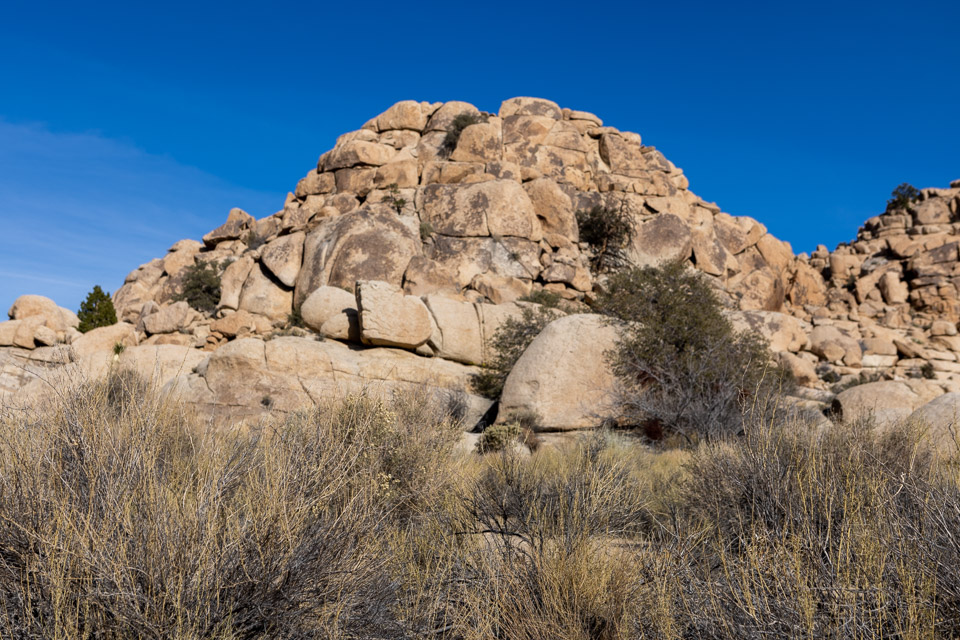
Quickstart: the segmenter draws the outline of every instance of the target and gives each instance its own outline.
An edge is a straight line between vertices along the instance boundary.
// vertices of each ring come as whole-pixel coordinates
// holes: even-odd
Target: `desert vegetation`
[[[678,449],[645,447],[628,435],[599,431],[562,450],[542,447],[531,456],[509,448],[480,456],[456,450],[463,427],[452,399],[414,392],[384,400],[365,395],[349,396],[262,424],[218,432],[134,374],[116,368],[105,380],[76,382],[52,403],[32,411],[5,413],[0,421],[0,627],[4,638],[670,638],[951,638],[960,633],[960,543],[960,486],[953,458],[933,456],[915,430],[905,425],[878,431],[865,422],[823,432],[796,421],[777,423],[766,417],[744,423],[742,434]]]
[[[83,333],[99,327],[108,326],[117,323],[117,315],[109,292],[104,292],[99,285],[95,285],[82,303],[77,313],[79,320],[78,330]]]
[[[215,311],[221,295],[221,277],[226,264],[221,264],[214,261],[199,261],[184,269],[180,293],[175,297],[175,301],[186,301],[191,307],[200,312],[209,314]]]

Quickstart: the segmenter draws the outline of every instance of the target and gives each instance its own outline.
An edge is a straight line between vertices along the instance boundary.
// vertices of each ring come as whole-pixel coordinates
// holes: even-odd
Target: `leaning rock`
[[[242,289],[238,309],[264,316],[275,322],[281,322],[287,319],[293,308],[293,291],[284,288],[270,277],[261,264],[253,266]]]
[[[419,298],[405,295],[399,287],[384,282],[372,281],[362,281],[357,283],[357,303],[359,311],[362,342],[369,344],[399,347],[413,349],[425,343],[431,334],[430,312]]]
[[[598,315],[572,315],[553,321],[533,341],[517,362],[505,382],[498,421],[509,420],[511,415],[526,412],[535,412],[541,419],[540,428],[544,430],[566,430],[599,426],[611,416],[608,407],[616,381],[604,354],[616,346],[618,331]]]
[[[833,400],[832,411],[843,420],[849,422],[861,419],[873,419],[879,427],[889,427],[908,417],[922,402],[922,398],[902,382],[892,381],[879,381],[856,386],[842,392]]]
[[[261,263],[282,283],[291,289],[296,283],[297,277],[301,269],[305,234],[301,231],[274,240],[264,246],[261,252]]]
[[[255,224],[256,220],[240,208],[232,208],[229,213],[227,220],[223,225],[203,236],[203,241],[206,246],[213,247],[223,241],[239,239]]]

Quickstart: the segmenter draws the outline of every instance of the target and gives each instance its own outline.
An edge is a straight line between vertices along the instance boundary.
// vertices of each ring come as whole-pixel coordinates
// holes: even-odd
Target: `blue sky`
[[[260,217],[280,209],[285,195],[339,135],[360,125],[398,100],[466,100],[494,112],[504,98],[520,95],[546,96],[569,108],[591,110],[612,126],[639,133],[687,173],[693,191],[733,214],[754,216],[799,252],[852,239],[860,222],[882,210],[889,193],[899,182],[942,187],[960,176],[960,45],[956,36],[960,7],[957,1],[752,3],[684,2],[500,3],[255,2],[77,3],[9,0],[0,7],[0,311],[22,293],[42,293],[75,310],[94,283],[113,291],[129,271],[183,237],[197,238],[220,223],[233,205]]]

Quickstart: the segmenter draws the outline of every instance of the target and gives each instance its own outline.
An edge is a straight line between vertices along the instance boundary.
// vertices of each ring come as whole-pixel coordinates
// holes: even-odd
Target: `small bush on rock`
[[[78,329],[83,333],[99,327],[114,325],[118,321],[115,309],[109,292],[104,292],[99,285],[96,285],[81,305],[78,313],[78,317],[80,321]]]
[[[591,263],[594,270],[599,273],[626,266],[630,263],[626,255],[626,248],[634,235],[634,224],[628,214],[619,210],[594,205],[591,209],[578,211],[576,215],[580,240],[589,244],[593,252]]]
[[[450,128],[447,132],[441,146],[441,152],[448,157],[455,150],[461,135],[464,129],[471,125],[486,122],[486,118],[481,115],[466,112],[457,115],[453,120]]]
[[[221,277],[224,265],[215,262],[200,261],[184,269],[182,292],[174,297],[174,301],[186,301],[192,308],[203,313],[211,313],[215,311],[219,302],[221,293]]]
[[[540,307],[536,309],[525,308],[519,318],[511,317],[500,326],[495,333],[492,342],[494,355],[491,361],[484,364],[483,369],[473,380],[473,388],[479,394],[491,399],[497,399],[501,394],[507,377],[519,358],[544,327],[562,314],[557,310]]]
[[[476,446],[479,453],[488,453],[502,451],[508,449],[512,443],[519,441],[521,434],[521,425],[517,422],[504,423],[491,425],[482,432],[481,437]]]
[[[689,441],[739,433],[742,429],[745,409],[768,398],[783,382],[782,373],[770,367],[771,356],[764,341],[757,335],[744,332],[737,333],[723,314],[719,301],[706,281],[678,260],[660,266],[630,269],[613,275],[598,302],[602,313],[627,323],[617,346],[609,356],[620,385],[618,403],[623,414],[631,423],[643,427],[652,438],[675,433]]]
[[[886,211],[888,212],[900,209],[905,209],[921,195],[918,190],[908,183],[902,183],[892,191],[891,198],[887,203]]]

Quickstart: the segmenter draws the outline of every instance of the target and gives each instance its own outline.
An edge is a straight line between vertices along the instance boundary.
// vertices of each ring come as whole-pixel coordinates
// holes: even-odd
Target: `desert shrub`
[[[421,241],[425,242],[430,239],[433,235],[435,231],[433,225],[429,222],[424,221],[420,223],[419,228],[419,232]]]
[[[670,554],[677,581],[673,586],[673,623],[709,637],[763,638],[768,637],[954,637],[958,628],[958,578],[946,566],[957,561],[957,545],[946,542],[947,530],[959,525],[957,480],[939,477],[932,459],[915,432],[901,426],[879,433],[863,423],[824,432],[798,424],[754,426],[738,440],[701,448],[693,458],[678,506],[681,512],[674,542],[662,548]],[[687,559],[676,553],[686,545]]]
[[[393,207],[398,214],[402,213],[403,207],[407,204],[407,200],[401,197],[398,184],[396,183],[392,183],[386,186],[387,194],[385,201],[392,207]]]
[[[886,210],[888,212],[900,209],[906,209],[912,202],[916,201],[920,194],[918,190],[908,183],[902,183],[892,191],[891,196],[887,203]]]
[[[288,314],[286,326],[289,328],[305,328],[305,323],[301,312],[301,308],[297,306]]]
[[[537,289],[526,295],[521,297],[520,300],[538,304],[545,308],[558,308],[563,298],[558,293],[544,289]]]
[[[501,394],[507,377],[519,358],[544,327],[562,314],[558,310],[541,307],[534,309],[528,307],[523,309],[520,317],[510,317],[495,331],[491,344],[493,352],[492,359],[484,364],[480,373],[473,378],[472,385],[474,390],[485,397],[496,400]]]
[[[109,292],[104,292],[99,285],[95,285],[93,289],[82,303],[77,315],[80,321],[78,328],[80,332],[84,333],[96,328],[116,324],[118,319]]]
[[[510,421],[491,425],[485,428],[477,442],[476,448],[479,453],[489,453],[507,450],[513,443],[518,442],[521,436],[521,427],[519,423]]]
[[[203,313],[213,313],[216,309],[220,299],[221,291],[221,275],[225,265],[219,264],[214,261],[198,261],[183,270],[182,291],[174,297],[174,301],[186,301],[192,308]]]
[[[641,426],[653,437],[676,433],[688,441],[740,433],[742,429],[745,410],[764,405],[785,383],[783,374],[770,366],[771,356],[764,341],[758,335],[734,330],[708,283],[678,260],[655,267],[633,268],[612,275],[605,291],[598,300],[598,310],[624,323],[617,345],[608,356],[619,383],[616,401],[622,414],[629,423]]]
[[[603,272],[623,267],[629,264],[626,252],[627,247],[632,239],[635,230],[633,221],[625,211],[604,207],[598,205],[586,210],[579,210],[576,215],[580,241],[588,243],[592,251],[591,265],[596,272]]]
[[[442,153],[448,157],[456,148],[460,137],[464,129],[471,125],[486,122],[486,118],[482,115],[465,112],[455,116],[448,131],[447,131],[440,148]]]

